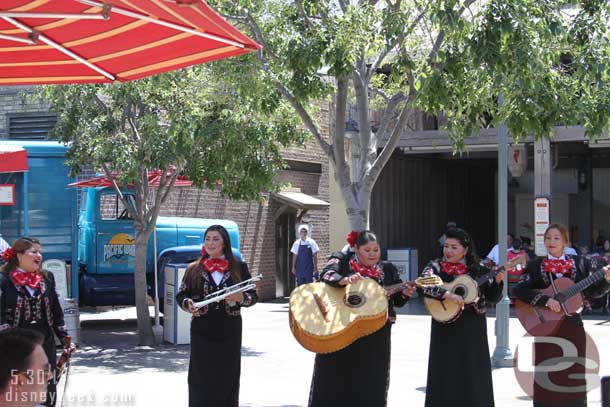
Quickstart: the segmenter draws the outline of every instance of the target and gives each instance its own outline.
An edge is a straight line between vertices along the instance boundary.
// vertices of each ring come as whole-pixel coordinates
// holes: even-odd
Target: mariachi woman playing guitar
[[[504,273],[500,272],[494,277],[479,286],[478,300],[465,306],[462,296],[441,287],[424,288],[424,295],[441,301],[457,303],[464,308],[457,317],[446,323],[442,323],[432,319],[431,335],[425,407],[494,407],[494,402],[490,358],[488,344],[485,312],[487,303],[496,303],[501,299]],[[468,275],[475,279],[489,274],[489,270],[479,264],[475,251],[474,244],[467,232],[457,227],[446,232],[442,259],[431,261],[423,271],[422,275],[437,274],[448,284],[461,275]]]
[[[588,297],[600,297],[606,294],[610,288],[610,268],[602,257],[587,258],[564,254],[564,250],[569,241],[568,229],[563,225],[551,224],[544,233],[544,243],[548,254],[528,262],[519,282],[512,293],[518,300],[515,305],[520,321],[532,336],[549,337],[556,343],[551,343],[547,340],[537,340],[534,346],[535,356],[533,378],[534,378],[533,399],[533,407],[549,407],[553,406],[580,407],[587,406],[586,393],[585,366],[577,362],[563,363],[564,351],[565,346],[557,346],[557,339],[562,342],[569,341],[571,348],[576,350],[578,358],[586,358],[586,337],[580,314],[582,306],[582,292]],[[551,359],[570,367],[558,369],[547,366],[540,368],[544,362],[551,363]],[[563,387],[562,392],[556,392],[557,386]]]

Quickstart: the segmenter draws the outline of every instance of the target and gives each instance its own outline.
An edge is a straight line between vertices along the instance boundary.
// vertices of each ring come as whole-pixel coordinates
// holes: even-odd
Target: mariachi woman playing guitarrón
[[[316,355],[309,402],[309,407],[335,407],[339,406],[360,407],[382,407],[386,405],[387,391],[389,385],[390,345],[391,324],[396,318],[393,306],[402,307],[414,291],[414,288],[408,287],[389,297],[388,321],[380,330],[357,340],[345,348],[332,353]],[[362,231],[358,233],[352,232],[348,238],[349,246],[355,246],[355,252],[344,253],[336,252],[331,255],[321,274],[321,281],[336,287],[344,286],[365,278],[371,278],[381,285],[391,285],[401,283],[397,269],[390,262],[379,263],[380,251],[376,236],[371,231]]]
[[[494,407],[494,401],[490,358],[488,344],[485,312],[487,303],[496,303],[501,299],[504,273],[499,273],[491,283],[480,287],[479,300],[475,303],[464,306],[463,298],[441,287],[432,287],[424,288],[424,295],[441,300],[454,302],[464,307],[463,312],[455,321],[445,324],[432,320],[425,407]],[[423,269],[422,276],[437,274],[445,282],[450,282],[460,275],[466,274],[476,279],[490,271],[486,267],[480,266],[471,238],[463,229],[453,228],[446,232],[442,259],[432,261]]]
[[[253,305],[258,300],[254,289],[239,293],[234,293],[219,302],[213,303],[196,310],[192,302],[200,301],[210,294],[251,278],[246,263],[237,260],[233,257],[229,235],[225,228],[219,225],[212,225],[206,231],[204,237],[204,246],[201,258],[188,266],[180,290],[176,296],[176,301],[184,310],[193,314],[191,325],[191,351],[188,377],[189,407],[238,407],[241,361],[242,321],[239,308]]]
[[[544,244],[548,253],[546,257],[540,257],[528,262],[520,281],[513,291],[515,297],[533,306],[546,307],[555,312],[562,312],[558,301],[535,290],[548,288],[558,278],[568,278],[577,282],[587,277],[596,270],[603,268],[606,276],[583,291],[586,297],[600,297],[606,294],[610,288],[610,268],[602,257],[587,258],[563,254],[569,240],[568,230],[564,225],[552,224],[546,230],[544,236]],[[533,406],[538,407],[583,407],[587,405],[586,396],[586,381],[583,377],[586,368],[580,363],[570,363],[571,367],[544,374],[536,374],[534,383]],[[553,336],[569,341],[576,347],[579,357],[586,358],[586,337],[580,314],[563,319]],[[534,344],[535,360],[535,370],[543,361],[563,357],[563,348],[553,344],[542,342]],[[560,393],[553,391],[551,386],[561,386],[565,389]]]

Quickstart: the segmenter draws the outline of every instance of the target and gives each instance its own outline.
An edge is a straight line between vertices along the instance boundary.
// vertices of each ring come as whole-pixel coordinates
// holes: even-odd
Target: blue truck
[[[0,206],[0,233],[9,243],[23,234],[39,238],[43,244],[44,257],[59,259],[78,267],[71,267],[70,295],[86,306],[117,305],[133,305],[135,301],[134,283],[135,237],[133,220],[114,190],[110,187],[71,188],[67,185],[73,181],[69,176],[65,161],[68,148],[56,142],[14,141],[0,141],[0,150],[3,145],[20,144],[28,153],[28,172],[0,173],[0,184],[15,185],[15,204],[10,206]],[[168,263],[187,263],[199,257],[205,231],[211,224],[221,224],[228,230],[234,252],[239,258],[239,232],[237,223],[227,220],[172,217],[159,217],[156,226],[156,254],[152,236],[149,242],[147,257],[147,277],[149,284],[149,293],[153,296],[154,262],[157,261],[160,304],[163,304],[163,268]],[[123,192],[128,202],[135,202],[134,191],[125,188]]]

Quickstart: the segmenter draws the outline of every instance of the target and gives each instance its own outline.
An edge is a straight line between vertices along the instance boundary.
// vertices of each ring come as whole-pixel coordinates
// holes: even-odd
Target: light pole
[[[499,265],[505,264],[507,259],[507,225],[508,221],[507,212],[508,190],[508,131],[506,125],[502,121],[498,131],[498,179],[497,186],[498,190],[497,194],[498,200],[498,233],[499,255]],[[512,367],[514,359],[509,344],[509,323],[510,301],[508,297],[508,281],[505,277],[503,288],[503,295],[501,300],[496,306],[496,319],[495,323],[496,341],[496,346],[492,358],[492,363],[494,367]],[[498,100],[499,107],[501,108],[503,104],[503,95],[500,94]]]

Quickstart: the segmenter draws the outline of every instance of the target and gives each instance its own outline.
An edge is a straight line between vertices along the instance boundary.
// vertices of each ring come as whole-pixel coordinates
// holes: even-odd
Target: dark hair
[[[596,241],[595,245],[599,247],[603,246],[605,241],[607,240],[603,235],[599,235],[596,239]]]
[[[356,247],[360,247],[367,244],[371,242],[376,242],[378,241],[376,236],[372,231],[368,230],[363,230],[358,233],[358,235],[356,243]]]
[[[467,265],[471,266],[479,263],[479,259],[476,253],[476,248],[474,242],[466,231],[460,228],[452,228],[447,231],[445,235],[446,239],[454,238],[458,240],[462,246],[468,249],[465,257]]]
[[[228,262],[232,281],[236,283],[241,281],[241,267],[239,263],[235,258],[233,254],[230,238],[227,229],[220,225],[212,225],[205,231],[204,238],[204,242],[208,232],[215,231],[219,233],[223,241],[223,253]],[[200,276],[201,259],[209,257],[209,254],[205,254],[195,262],[190,264],[186,272],[184,279],[185,282],[190,291],[199,291],[202,287],[202,282]]]
[[[16,240],[15,240],[11,247],[15,252],[20,254],[24,253],[36,244],[40,245],[41,244],[39,240],[34,238],[28,237],[22,237]],[[16,269],[19,264],[19,260],[16,255],[11,259],[4,265],[0,269],[1,272],[10,272]]]
[[[5,391],[13,373],[16,371],[24,371],[28,369],[31,362],[30,357],[37,346],[41,346],[44,341],[44,336],[40,332],[29,329],[12,328],[0,332],[0,391]]]

